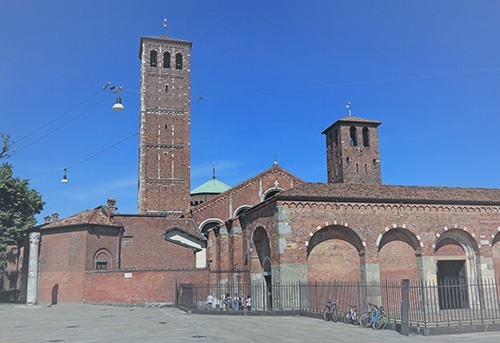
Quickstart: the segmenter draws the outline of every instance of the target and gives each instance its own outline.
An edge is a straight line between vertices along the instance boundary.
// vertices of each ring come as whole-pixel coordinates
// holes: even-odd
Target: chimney
[[[108,198],[107,202],[108,206],[108,218],[112,217],[114,215],[115,209],[116,199],[112,198]]]
[[[59,220],[59,215],[58,213],[54,213],[53,215],[52,213],[52,221],[54,222]]]
[[[50,216],[46,216],[45,218],[44,216],[44,224],[48,224],[51,223],[51,218]]]

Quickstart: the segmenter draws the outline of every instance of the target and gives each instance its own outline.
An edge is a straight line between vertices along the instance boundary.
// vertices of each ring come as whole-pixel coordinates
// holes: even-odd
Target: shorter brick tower
[[[381,176],[379,143],[378,140],[378,126],[382,123],[377,121],[350,116],[348,116],[337,121],[321,133],[326,134],[327,165],[328,179],[328,183],[380,184],[382,183]]]

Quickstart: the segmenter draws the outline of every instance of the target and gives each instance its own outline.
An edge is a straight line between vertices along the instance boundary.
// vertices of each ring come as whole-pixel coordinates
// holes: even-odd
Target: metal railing
[[[286,283],[269,285],[265,282],[241,283],[231,283],[212,285],[177,285],[178,305],[189,308],[203,310],[233,311],[233,302],[236,294],[244,299],[250,295],[252,299],[252,311],[293,311],[322,312],[328,299],[338,300],[340,316],[348,309],[348,304],[358,304],[360,311],[368,310],[368,302],[384,306],[392,323],[401,324],[402,292],[402,281],[386,280],[380,283],[362,284],[355,282],[336,281],[327,283]],[[500,322],[500,286],[498,280],[481,280],[475,283],[467,282],[462,279],[445,279],[436,284],[419,281],[409,281],[408,317],[410,326],[428,328],[444,326],[475,325]],[[209,304],[207,300],[210,293],[215,300]],[[224,298],[229,298],[231,303],[224,302]]]

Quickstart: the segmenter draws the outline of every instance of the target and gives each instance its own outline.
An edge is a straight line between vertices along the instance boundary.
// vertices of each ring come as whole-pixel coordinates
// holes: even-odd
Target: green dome
[[[231,189],[231,187],[220,181],[214,178],[211,179],[200,186],[191,191],[192,196],[193,195],[198,194],[220,194],[230,189]]]

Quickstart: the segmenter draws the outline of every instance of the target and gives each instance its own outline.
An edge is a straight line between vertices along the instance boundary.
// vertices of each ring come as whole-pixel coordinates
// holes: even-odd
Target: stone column
[[[28,272],[27,287],[27,304],[33,305],[37,305],[38,289],[38,256],[39,252],[40,232],[31,232],[29,236],[30,245],[29,252]]]

